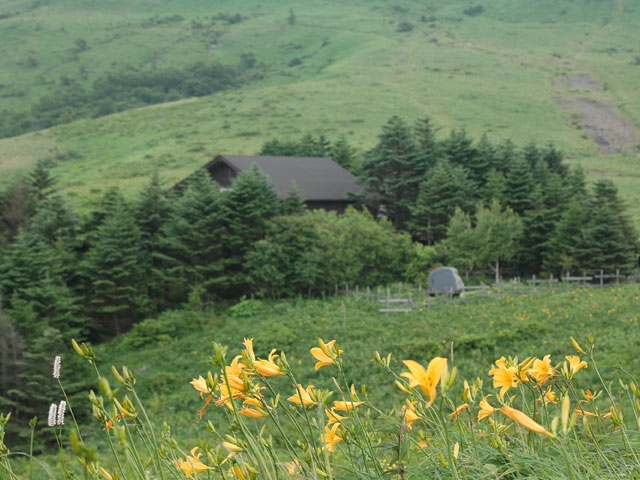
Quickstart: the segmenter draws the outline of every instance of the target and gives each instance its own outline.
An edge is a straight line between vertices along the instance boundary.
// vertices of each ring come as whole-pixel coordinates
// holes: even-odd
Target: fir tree
[[[145,311],[147,298],[146,280],[148,279],[149,267],[148,257],[142,246],[142,234],[132,214],[124,202],[119,202],[99,226],[84,258],[83,269],[89,285],[88,297],[95,320],[95,329],[100,333],[107,336],[117,336],[129,329],[134,322],[138,320]]]
[[[383,126],[378,143],[366,156],[361,169],[361,178],[364,184],[368,185],[373,191],[382,196],[382,200],[386,205],[387,212],[394,226],[397,230],[405,227],[410,218],[410,206],[414,204],[418,194],[420,184],[425,178],[426,168],[420,162],[416,154],[416,143],[411,131],[406,124],[400,117],[394,116]]]
[[[475,200],[476,186],[468,177],[465,169],[459,166],[455,166],[446,160],[442,160],[430,171],[429,178],[420,185],[420,191],[416,203],[411,207],[412,218],[410,225],[410,232],[423,242],[432,245],[445,238],[448,223],[457,206],[466,212],[471,212]]]
[[[173,211],[163,229],[163,238],[162,251],[169,266],[166,270],[170,282],[168,294],[173,301],[186,300],[189,289],[197,287],[204,289],[208,294],[208,298],[213,298],[221,285],[225,283],[223,275],[223,254],[222,243],[226,233],[226,228],[223,218],[222,202],[219,188],[204,169],[200,169],[191,176],[188,184],[182,195],[175,199]]]
[[[51,175],[51,171],[45,160],[38,160],[32,171],[27,175],[26,180],[30,187],[34,198],[37,202],[41,201],[53,193],[56,182],[56,179]]]
[[[532,198],[534,191],[534,184],[530,166],[527,162],[520,158],[514,158],[511,162],[510,167],[506,176],[506,191],[507,205],[515,211],[519,215],[521,215],[532,207]]]
[[[280,212],[280,207],[276,191],[270,184],[265,176],[254,163],[250,170],[241,173],[234,180],[229,190],[225,191],[222,200],[222,206],[226,230],[223,244],[225,264],[225,273],[227,277],[228,294],[241,294],[248,283],[243,267],[245,256],[253,242],[263,239],[269,219]]]

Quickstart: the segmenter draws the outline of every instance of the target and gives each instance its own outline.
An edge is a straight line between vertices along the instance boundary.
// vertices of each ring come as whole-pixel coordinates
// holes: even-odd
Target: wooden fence
[[[407,285],[399,283],[393,287],[361,288],[357,285],[353,287],[347,285],[340,287],[336,285],[335,289],[336,293],[359,298],[380,304],[379,312],[387,314],[392,313],[408,313],[415,307],[424,308],[443,304],[465,302],[476,298],[499,297],[506,293],[511,295],[547,291],[555,291],[576,288],[600,288],[623,284],[636,283],[640,277],[640,271],[630,275],[621,274],[618,269],[613,273],[604,273],[603,269],[596,275],[566,273],[558,278],[551,275],[547,277],[538,277],[534,274],[528,279],[514,278],[510,281],[491,284],[465,285],[463,293],[459,295],[447,294],[436,294],[421,285]]]

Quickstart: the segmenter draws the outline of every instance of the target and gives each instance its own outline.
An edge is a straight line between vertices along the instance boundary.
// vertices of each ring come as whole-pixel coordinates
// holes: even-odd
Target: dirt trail
[[[577,120],[586,133],[595,141],[599,154],[612,155],[636,152],[640,141],[640,135],[637,128],[619,113],[613,103],[593,99],[588,97],[590,92],[605,92],[604,86],[589,75],[584,73],[570,73],[557,80],[555,84],[559,94],[559,102],[566,110],[577,113]]]

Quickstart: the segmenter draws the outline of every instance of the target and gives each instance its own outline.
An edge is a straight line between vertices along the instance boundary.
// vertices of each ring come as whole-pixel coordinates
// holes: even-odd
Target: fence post
[[[550,286],[550,290],[553,290],[553,276],[550,272],[549,282]]]
[[[619,285],[619,269],[616,269],[616,285]]]
[[[604,285],[604,274],[602,268],[600,271],[600,286],[603,287]]]

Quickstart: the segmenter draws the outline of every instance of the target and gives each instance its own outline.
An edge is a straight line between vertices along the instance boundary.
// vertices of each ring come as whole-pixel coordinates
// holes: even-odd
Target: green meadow
[[[241,85],[209,95],[129,110],[98,118],[82,118],[48,129],[0,140],[0,168],[3,184],[41,159],[49,159],[62,191],[81,208],[89,207],[111,185],[133,195],[156,169],[168,187],[219,153],[256,154],[264,142],[273,138],[298,138],[309,132],[337,139],[341,134],[362,153],[375,144],[381,126],[393,114],[412,120],[429,115],[443,136],[462,128],[478,140],[485,133],[494,144],[511,139],[516,145],[552,143],[562,150],[571,164],[583,166],[590,178],[606,177],[615,180],[635,219],[640,218],[640,195],[637,188],[640,105],[636,90],[640,51],[636,45],[640,9],[631,2],[544,1],[531,4],[502,0],[483,5],[480,13],[465,2],[360,1],[297,5],[244,1],[228,4],[205,2],[81,2],[68,0],[57,2],[4,2],[0,7],[0,106],[4,110],[25,111],[66,81],[90,90],[95,80],[117,72],[147,72],[215,61],[225,65],[239,65],[243,54],[253,54],[255,70]]]
[[[225,474],[232,464],[220,442],[235,441],[245,449],[232,461],[262,469],[247,433],[251,433],[268,452],[272,443],[286,457],[278,432],[274,438],[263,436],[270,419],[234,419],[231,410],[207,401],[189,382],[217,371],[216,358],[227,347],[225,366],[241,351],[246,338],[252,338],[256,358],[266,359],[269,352],[284,360],[300,385],[313,385],[318,393],[332,391],[331,400],[345,396],[343,381],[357,389],[350,394],[366,403],[340,423],[346,428],[345,443],[352,445],[363,433],[375,443],[390,427],[392,444],[407,396],[422,405],[425,401],[417,388],[411,394],[398,388],[399,373],[407,370],[403,360],[413,360],[426,366],[433,357],[446,357],[450,372],[457,371],[444,392],[439,389],[435,406],[424,405],[423,417],[410,431],[413,452],[424,430],[433,440],[402,460],[408,478],[420,478],[426,470],[449,478],[495,478],[496,471],[513,472],[513,478],[531,478],[536,475],[570,478],[579,471],[583,478],[624,478],[626,469],[638,468],[632,455],[621,446],[620,434],[628,435],[629,449],[637,442],[637,412],[633,402],[636,389],[639,289],[638,284],[597,288],[504,288],[481,298],[479,290],[462,301],[434,301],[403,285],[390,288],[391,295],[415,300],[409,313],[380,313],[377,299],[342,294],[327,300],[245,301],[233,306],[211,308],[196,304],[141,323],[117,340],[95,347],[96,370],[80,362],[72,348],[62,353],[61,381],[79,424],[83,448],[63,440],[60,447],[38,447],[38,465],[11,455],[14,478],[61,478],[63,470],[83,473],[77,458],[89,459],[109,472],[128,471],[131,478],[144,478],[135,468],[136,459],[149,458],[148,468],[154,469],[154,453],[143,446],[151,440],[150,427],[161,433],[164,478],[182,478],[167,459],[183,457],[195,445],[208,454],[201,460],[209,465],[222,461],[218,472],[202,473],[196,478],[246,478],[237,472]],[[500,357],[525,364],[527,357],[542,359],[547,356],[554,373],[547,384],[559,397],[542,408],[535,399],[542,389],[514,384],[508,395],[498,401],[497,379],[491,377]],[[495,407],[505,401],[536,416],[557,438],[550,439],[514,425],[490,422],[477,416],[483,398]],[[105,413],[122,429],[106,432],[92,416],[86,389],[78,390],[71,378],[90,378],[98,373],[105,378],[95,392],[105,401]],[[322,467],[335,468],[335,478],[368,478],[362,470],[371,466],[339,448]],[[317,346],[319,337],[326,342],[335,339],[341,352],[339,370],[334,365],[317,369],[310,349]],[[286,377],[261,378],[271,386],[265,395],[280,394],[281,409],[295,411],[288,399],[295,392]],[[563,417],[552,426],[553,415],[560,412],[562,395],[571,396],[572,408],[600,412],[602,420]],[[567,382],[561,374],[567,355],[578,355],[588,363]],[[450,450],[456,441],[461,456],[454,461],[429,461]],[[448,414],[464,401],[469,405],[458,421]],[[60,434],[63,439],[76,428],[69,415]],[[287,436],[296,437],[295,422],[282,426]],[[383,443],[377,447],[380,461],[390,458]],[[52,429],[39,425],[34,434],[49,437]],[[612,410],[624,420],[623,426],[608,419]],[[112,364],[125,379],[122,385],[113,377]],[[350,422],[363,422],[363,431],[351,431]],[[312,421],[310,427],[320,440],[321,426]],[[110,478],[104,475],[85,472],[86,478]],[[118,409],[109,407],[112,396],[120,403]],[[589,355],[575,350],[571,338]],[[387,476],[406,478],[391,469]],[[135,387],[127,384],[127,378],[135,378]],[[601,466],[597,455],[609,458]],[[307,428],[302,415],[300,428]],[[471,393],[464,394],[466,381]]]

